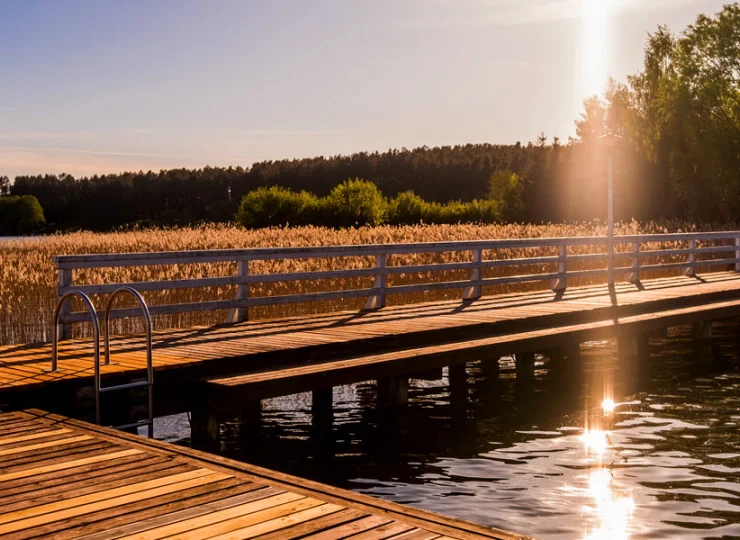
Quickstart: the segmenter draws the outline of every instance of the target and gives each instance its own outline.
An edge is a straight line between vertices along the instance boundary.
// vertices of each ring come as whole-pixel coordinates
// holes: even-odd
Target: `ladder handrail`
[[[105,365],[110,365],[110,319],[111,311],[115,298],[122,293],[128,292],[134,296],[139,304],[142,310],[146,324],[147,354],[148,409],[148,436],[153,439],[153,395],[152,386],[154,382],[154,378],[152,354],[152,324],[150,312],[147,304],[142,295],[135,288],[128,286],[122,286],[114,291],[109,297],[105,307],[104,324]],[[99,398],[102,388],[100,378],[99,357],[96,363],[95,385],[96,399],[96,413],[97,423],[100,423],[100,403]]]
[[[58,346],[59,334],[58,330],[60,313],[63,306],[67,300],[74,296],[79,297],[86,305],[91,316],[94,334],[94,357],[96,369],[99,367],[100,351],[100,329],[98,319],[97,312],[91,300],[85,293],[75,290],[71,290],[62,295],[58,301],[54,314],[52,330],[52,351],[51,372],[58,372]]]

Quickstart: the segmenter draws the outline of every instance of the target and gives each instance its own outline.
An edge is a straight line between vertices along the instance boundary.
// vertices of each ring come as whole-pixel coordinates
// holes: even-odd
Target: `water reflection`
[[[600,429],[588,429],[580,436],[580,440],[583,442],[587,455],[591,453],[595,454],[600,458],[602,457],[609,445],[608,433]]]
[[[629,522],[635,508],[634,499],[628,495],[621,494],[614,489],[612,485],[613,477],[611,471],[602,468],[592,472],[589,478],[589,492],[595,503],[595,512],[600,522],[599,527],[585,535],[584,540],[627,540],[629,536],[628,532]]]
[[[689,329],[671,332],[669,336],[652,340],[652,365],[637,378],[626,378],[618,368],[615,345],[606,341],[585,348],[583,369],[575,370],[567,364],[549,365],[546,358],[537,357],[537,375],[530,385],[516,385],[511,358],[501,362],[502,375],[491,379],[480,366],[470,366],[464,400],[452,395],[448,380],[414,381],[405,415],[390,419],[375,408],[375,387],[371,382],[334,389],[334,426],[319,439],[312,426],[310,395],[291,396],[266,402],[262,429],[240,438],[238,425],[229,426],[232,434],[223,451],[226,455],[358,491],[484,524],[547,538],[652,539],[740,538],[740,378],[738,357],[740,325],[718,327],[715,351],[728,361],[722,365],[711,362],[709,349],[693,341]],[[602,406],[608,398],[616,404],[613,412]]]

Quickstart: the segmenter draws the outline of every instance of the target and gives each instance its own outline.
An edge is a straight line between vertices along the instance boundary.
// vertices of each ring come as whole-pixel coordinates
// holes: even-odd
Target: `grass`
[[[449,225],[387,226],[339,230],[313,227],[248,230],[230,226],[209,225],[197,228],[154,229],[107,233],[80,232],[19,241],[0,242],[0,344],[25,343],[48,340],[51,320],[56,299],[57,273],[51,258],[54,254],[162,251],[264,247],[310,246],[543,237],[605,235],[605,227],[598,223],[579,224],[517,225]],[[76,270],[73,283],[108,283],[210,277],[235,274],[235,263],[206,263],[184,265]],[[335,258],[331,259],[297,259],[254,263],[250,273],[271,273],[368,267],[375,262],[370,258]],[[301,282],[261,284],[250,287],[250,296],[289,294],[368,287],[372,285],[372,277]],[[364,300],[337,301],[256,308],[250,312],[250,318],[269,318],[345,309],[358,309]],[[149,305],[233,298],[235,291],[233,287],[221,287],[144,293]],[[200,312],[156,317],[155,325],[158,329],[208,325],[224,322],[225,312]],[[735,229],[735,225],[690,227],[678,222],[642,224],[631,222],[617,226],[617,234],[680,232],[702,230]],[[470,260],[470,253],[443,253],[390,257],[389,266]],[[418,275],[404,274],[388,280],[390,285],[468,278],[468,271]],[[459,297],[460,290],[431,293],[391,296],[388,304],[394,304]],[[485,253],[487,259],[547,255],[555,255],[554,251],[543,249]],[[541,265],[537,267],[488,270],[484,277],[517,273],[552,272],[552,266]],[[548,284],[500,286],[494,291],[486,289],[485,294],[542,288]],[[117,321],[117,332],[141,330],[139,321]],[[87,335],[88,325],[75,325],[75,335]],[[603,247],[583,247],[578,253],[603,252]],[[93,299],[101,310],[106,298],[99,296]],[[660,248],[678,247],[664,244]]]

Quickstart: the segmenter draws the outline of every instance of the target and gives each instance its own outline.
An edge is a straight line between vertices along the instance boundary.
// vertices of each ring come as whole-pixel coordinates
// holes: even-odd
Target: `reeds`
[[[312,227],[247,230],[231,226],[208,225],[203,227],[141,230],[107,233],[80,232],[26,240],[0,242],[0,344],[37,342],[49,339],[50,321],[56,300],[57,274],[51,258],[53,254],[67,254],[273,247],[416,242],[599,235],[605,234],[605,227],[599,223],[578,224],[518,225],[434,225],[366,227],[340,230]],[[222,276],[235,274],[235,263],[198,264],[120,268],[83,269],[75,272],[74,283],[111,283]],[[372,266],[373,261],[360,258],[259,261],[250,269],[251,273],[303,272]],[[250,296],[289,294],[369,287],[373,278],[357,278],[253,285],[250,289]],[[254,308],[250,313],[251,318],[280,317],[361,307],[362,299]],[[151,305],[233,298],[235,292],[233,286],[153,292],[144,295]],[[225,312],[196,312],[156,317],[155,324],[158,329],[208,325],[224,322]],[[698,229],[674,222],[662,224],[631,222],[617,226],[617,234],[688,232]],[[470,253],[442,253],[390,257],[389,265],[405,265],[469,260]],[[468,271],[394,276],[389,285],[468,278]],[[388,304],[394,304],[459,297],[460,290],[432,293],[390,296]],[[485,258],[507,258],[556,254],[543,249],[488,253]],[[487,273],[484,277],[516,273],[552,272],[552,267],[501,269]],[[548,284],[503,286],[487,293],[542,288]],[[130,323],[117,323],[116,331],[131,331],[137,328],[135,321]],[[603,252],[603,246],[581,248],[573,253]],[[706,226],[701,230],[731,229],[732,225]],[[87,325],[75,325],[75,334],[87,334]],[[94,297],[95,305],[101,308],[106,298]],[[659,248],[680,247],[663,244]]]

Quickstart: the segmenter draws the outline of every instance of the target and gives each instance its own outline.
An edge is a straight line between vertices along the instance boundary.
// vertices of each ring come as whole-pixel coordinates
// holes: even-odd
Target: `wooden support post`
[[[689,242],[689,250],[688,267],[684,273],[688,277],[696,277],[696,240],[692,239]]]
[[[701,340],[711,340],[712,336],[712,325],[711,321],[700,321],[692,324],[693,330],[694,339]]]
[[[408,401],[408,397],[409,381],[408,377],[395,376],[377,380],[377,386],[378,408],[398,407],[407,405]]]
[[[565,291],[567,288],[567,244],[559,245],[558,270],[558,279],[553,283],[552,288],[555,291]]]
[[[535,354],[530,352],[515,353],[516,373],[517,380],[531,380],[534,376],[535,358]]]
[[[463,300],[476,300],[482,297],[482,287],[478,283],[482,278],[482,271],[483,249],[475,249],[473,252],[472,262],[477,264],[476,265],[471,272],[471,278],[470,276],[471,285],[464,290],[463,295]]]
[[[368,298],[362,310],[376,310],[385,307],[386,303],[386,288],[387,278],[385,270],[387,263],[387,254],[376,255],[376,263],[375,267],[377,271],[373,288],[375,291],[375,295]]]
[[[64,290],[72,285],[73,271],[72,269],[60,268],[58,272],[59,288],[57,295],[58,300],[66,291]],[[72,325],[69,323],[60,323],[59,340],[72,339]],[[65,303],[60,312],[60,320],[64,320],[71,312],[72,306],[72,299],[68,299]]]
[[[467,374],[466,363],[459,363],[448,366],[448,378],[451,391],[453,392],[464,389],[467,394]]]
[[[640,242],[638,241],[633,243],[632,248],[632,252],[633,256],[632,259],[631,272],[628,279],[631,283],[638,284],[640,283]]]
[[[218,419],[208,407],[203,404],[199,404],[193,407],[190,420],[191,430],[191,444],[194,449],[210,451],[218,451],[220,448],[220,423]]]
[[[645,334],[638,335],[623,335],[618,338],[618,352],[620,364],[620,368],[627,374],[627,388],[633,389],[635,383],[642,379],[644,374],[648,372],[650,355],[649,350],[649,337]]]
[[[244,322],[249,320],[248,306],[234,308],[230,316],[228,322]],[[249,297],[249,283],[242,283],[237,285],[235,300],[247,300]],[[249,260],[239,260],[237,263],[237,276],[246,278],[249,274]]]
[[[481,373],[486,379],[494,379],[498,378],[500,371],[499,360],[498,356],[493,358],[485,359],[481,360],[479,365]]]
[[[312,390],[312,426],[317,434],[324,434],[331,433],[333,428],[333,391],[331,387],[327,389]]]
[[[740,237],[739,237],[735,239],[735,244],[736,248],[735,253],[735,270],[736,272],[740,272]]]

